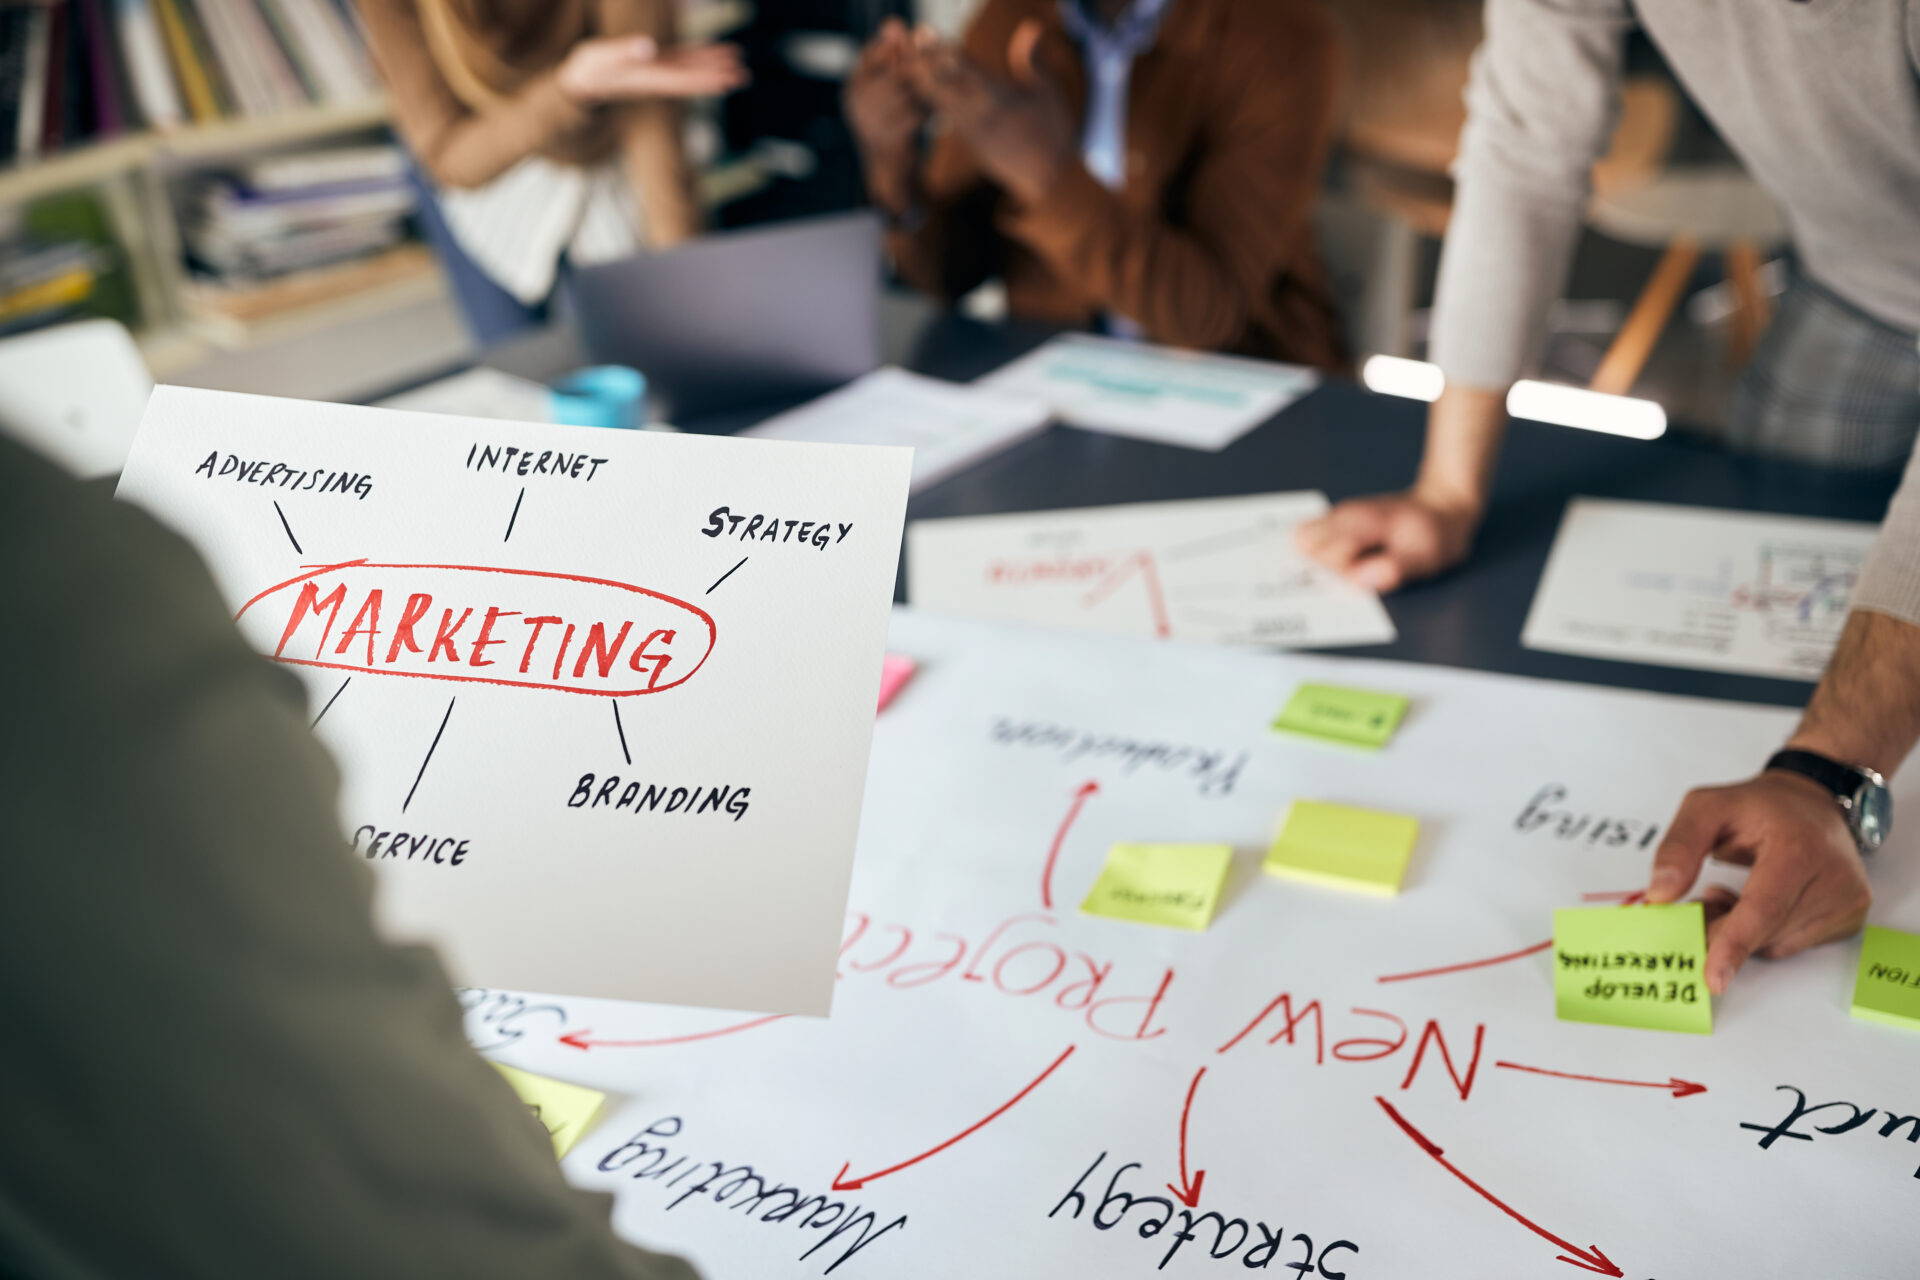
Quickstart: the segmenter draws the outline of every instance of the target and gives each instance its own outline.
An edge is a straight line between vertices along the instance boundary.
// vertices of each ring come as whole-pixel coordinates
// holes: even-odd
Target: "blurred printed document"
[[[908,529],[909,600],[930,611],[1128,634],[1235,644],[1315,647],[1391,643],[1397,634],[1379,598],[1308,561],[1294,549],[1293,528],[1327,510],[1327,499],[1317,491],[915,522]]]
[[[839,389],[744,431],[747,436],[804,442],[906,446],[914,449],[912,488],[916,493],[1043,430],[1049,417],[1047,407],[1038,401],[926,377],[890,366],[871,372]]]
[[[1196,353],[1147,344],[1079,335],[1063,335],[978,380],[975,386],[1043,401],[1060,421],[1074,426],[1207,451],[1221,450],[1319,384],[1319,375],[1312,369],[1245,358]]]
[[[1523,631],[1523,643],[1530,648],[1653,664],[1808,680],[1820,677],[1845,622],[1851,591],[1878,529],[1872,524],[1583,498],[1569,503]]]

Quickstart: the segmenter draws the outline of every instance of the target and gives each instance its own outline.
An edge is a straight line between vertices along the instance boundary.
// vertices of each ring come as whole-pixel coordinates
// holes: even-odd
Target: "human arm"
[[[1789,772],[1767,771],[1744,783],[1690,792],[1657,852],[1648,889],[1651,902],[1675,901],[1690,890],[1707,856],[1753,868],[1739,896],[1716,887],[1708,890],[1710,944],[1706,975],[1710,988],[1718,993],[1751,954],[1778,959],[1858,930],[1872,901],[1866,868],[1832,795],[1818,784]],[[1821,681],[1787,745],[1892,777],[1920,738],[1920,455],[1914,456],[1851,595],[1852,612]]]
[[[581,40],[555,68],[533,76],[515,91],[477,111],[457,94],[437,65],[417,0],[358,0],[372,53],[385,83],[398,130],[421,165],[442,185],[459,188],[482,186],[560,138],[594,123],[597,111],[610,104],[661,101],[728,91],[743,81],[737,52],[726,46],[680,51],[642,30]]]
[[[1593,165],[1605,151],[1617,117],[1625,31],[1631,20],[1626,0],[1489,0],[1484,43],[1474,58],[1468,91],[1468,118],[1455,167],[1456,193],[1435,294],[1430,355],[1446,377],[1446,389],[1430,410],[1425,452],[1414,487],[1402,493],[1342,503],[1299,534],[1301,550],[1364,585],[1386,591],[1464,560],[1482,515],[1505,426],[1505,391],[1537,360],[1549,307],[1563,285],[1583,220]]]
[[[372,878],[340,834],[335,768],[308,728],[313,713],[291,673],[248,652],[200,559],[151,519],[0,440],[0,594],[17,624],[0,633],[0,802],[7,855],[0,858],[0,1090],[18,1100],[0,1147],[0,1259],[26,1237],[39,1274],[233,1277],[550,1276],[576,1280],[691,1280],[686,1265],[623,1245],[610,1230],[606,1200],[565,1185],[546,1139],[502,1081],[466,1044],[445,972],[429,949],[386,944],[372,928]]]

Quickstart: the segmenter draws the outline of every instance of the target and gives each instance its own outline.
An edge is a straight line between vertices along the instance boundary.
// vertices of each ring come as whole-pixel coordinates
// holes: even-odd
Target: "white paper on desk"
[[[1148,344],[1074,334],[1056,337],[1034,351],[977,380],[975,384],[1001,393],[1041,400],[1063,422],[1074,426],[1207,451],[1221,450],[1319,384],[1319,374],[1308,368],[1244,358],[1184,351]]]
[[[752,437],[793,441],[906,446],[914,449],[913,490],[918,491],[1044,430],[1050,413],[1040,401],[995,393],[975,385],[955,384],[891,367],[876,370],[835,391],[741,433]]]
[[[543,384],[485,366],[477,366],[379,401],[379,407],[408,411],[526,422],[551,422],[550,390]]]
[[[1578,497],[1567,508],[1523,631],[1523,643],[1531,648],[1662,665],[1811,680],[1819,679],[1844,624],[1851,592],[1878,527],[1871,524]]]
[[[119,490],[184,533],[206,558],[248,641],[306,679],[319,734],[343,766],[342,822],[363,857],[379,839],[380,911],[390,934],[434,940],[461,981],[759,1011],[827,1013],[857,829],[910,469],[906,451],[520,424],[164,388],[154,393]]]
[[[946,613],[1166,638],[1295,648],[1390,643],[1397,634],[1379,598],[1304,558],[1293,546],[1294,527],[1325,512],[1328,500],[1318,491],[913,522],[908,530],[908,596],[918,608]]]

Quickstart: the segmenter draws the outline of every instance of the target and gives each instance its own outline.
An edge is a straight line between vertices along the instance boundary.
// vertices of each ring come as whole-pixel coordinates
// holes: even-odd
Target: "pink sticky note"
[[[900,654],[887,654],[884,659],[878,699],[878,711],[883,711],[895,697],[915,672],[917,665],[913,659]]]

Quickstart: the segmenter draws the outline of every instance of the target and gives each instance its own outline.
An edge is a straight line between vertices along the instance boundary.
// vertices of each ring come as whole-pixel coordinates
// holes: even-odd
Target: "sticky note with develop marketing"
[[[1232,858],[1231,846],[1207,844],[1148,844],[1126,843],[1113,845],[1101,873],[1080,908],[1083,913],[1143,923],[1201,931],[1207,927],[1216,910]]]
[[[605,1094],[587,1087],[551,1079],[494,1061],[493,1066],[508,1082],[536,1120],[547,1130],[552,1141],[556,1158],[563,1156],[588,1132],[605,1099]]]
[[[1697,1034],[1711,1034],[1712,1024],[1710,998],[1704,976],[1706,950],[1702,904],[1685,903],[1556,910],[1553,956],[1557,1015],[1560,1019]]]
[[[1864,934],[1861,956],[1852,1003],[1852,1013],[1856,1017],[1920,1031],[1920,935],[1869,925]]]
[[[1385,896],[1397,895],[1418,836],[1419,822],[1412,817],[1338,805],[1300,800],[1294,801],[1264,863],[1266,870],[1278,875]]]
[[[1329,685],[1306,683],[1299,687],[1273,723],[1273,729],[1377,750],[1390,739],[1408,709],[1409,701],[1405,696]]]

